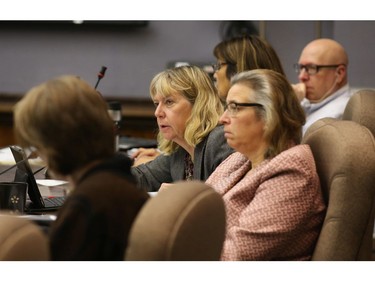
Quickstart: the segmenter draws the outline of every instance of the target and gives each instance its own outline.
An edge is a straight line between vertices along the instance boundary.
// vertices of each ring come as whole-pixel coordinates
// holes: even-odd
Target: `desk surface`
[[[35,159],[29,159],[29,161],[31,168],[34,172],[41,170],[34,175],[38,185],[40,192],[43,197],[54,196],[61,196],[65,195],[67,190],[69,186],[66,182],[52,179],[46,179],[44,173],[45,169],[39,170],[45,166],[44,162],[39,158]],[[9,147],[4,148],[0,149],[0,182],[10,182],[14,181],[15,174],[16,170],[15,161]],[[8,171],[6,171],[10,167],[14,167]],[[5,171],[7,172],[3,173]]]
[[[58,196],[65,196],[69,190],[69,186],[66,182],[52,179],[46,179],[42,169],[45,165],[41,159],[30,159],[29,162],[31,168],[34,172],[40,170],[34,175],[40,192],[43,197]],[[4,148],[0,149],[0,182],[10,182],[14,181],[15,174],[16,168],[15,161],[9,147]],[[48,227],[52,221],[56,220],[56,214],[53,210],[52,212],[46,212],[35,214],[21,214],[20,216],[33,221],[42,227]],[[154,196],[158,193],[152,191],[149,196]],[[7,212],[0,212],[0,216],[3,214],[7,215]],[[6,170],[10,167],[14,167],[8,171]],[[3,171],[6,171],[6,172],[2,174]]]

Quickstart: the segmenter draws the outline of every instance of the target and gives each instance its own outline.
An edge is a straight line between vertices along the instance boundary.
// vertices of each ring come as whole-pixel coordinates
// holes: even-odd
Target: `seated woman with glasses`
[[[229,146],[224,137],[223,126],[219,124],[219,118],[223,111],[223,107],[214,85],[208,74],[200,68],[195,66],[182,66],[163,71],[155,76],[151,82],[150,89],[150,94],[155,106],[155,114],[159,128],[158,139],[158,148],[162,153],[151,161],[132,167],[132,171],[138,182],[138,186],[152,192],[158,191],[162,183],[170,183],[180,180],[206,180],[219,164],[234,151]]]
[[[230,89],[228,93],[226,110],[220,119],[224,126],[224,133],[229,145],[237,151],[226,159],[211,175],[206,182],[214,188],[224,199],[227,212],[227,230],[221,260],[310,260],[326,212],[313,156],[309,146],[300,144],[305,116],[298,100],[290,84],[283,75],[271,70],[260,69],[239,73],[232,78]],[[163,188],[169,188],[166,184]]]
[[[259,36],[253,35],[245,35],[243,36],[235,37],[221,42],[214,47],[213,53],[218,62],[214,66],[213,64],[214,77],[219,94],[224,103],[230,86],[230,78],[237,73],[254,69],[270,69],[278,72],[282,74],[285,74],[279,58],[276,52],[270,44]]]

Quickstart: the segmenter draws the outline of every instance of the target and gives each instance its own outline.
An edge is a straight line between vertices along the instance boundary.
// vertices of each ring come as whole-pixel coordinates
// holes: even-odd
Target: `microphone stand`
[[[97,89],[97,87],[101,79],[104,77],[107,67],[103,66],[102,67],[99,73],[98,74],[98,79],[96,84],[94,88]]]

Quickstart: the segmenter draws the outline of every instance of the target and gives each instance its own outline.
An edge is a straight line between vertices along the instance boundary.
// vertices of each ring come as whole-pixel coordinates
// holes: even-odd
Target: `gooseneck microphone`
[[[115,151],[117,152],[119,149],[120,126],[122,116],[121,109],[121,103],[116,101],[113,101],[108,103],[108,112],[110,116],[114,123],[115,140]],[[108,67],[102,66],[100,71],[98,74],[98,79],[94,89],[96,89],[101,79],[104,77],[107,68]],[[99,90],[98,93],[100,94]]]
[[[28,160],[29,159],[26,159],[22,160],[11,166],[0,172],[0,175],[2,175],[14,168],[18,166],[17,165],[22,163]]]
[[[2,175],[16,167],[20,164],[24,162],[28,161],[29,158],[25,159],[24,159],[11,166],[0,172],[0,175]],[[34,176],[35,175],[39,172],[48,167],[46,166],[40,168],[35,171],[33,171]]]
[[[98,78],[97,82],[95,86],[95,89],[97,89],[97,87],[101,79],[105,76],[105,71],[106,73],[107,68],[106,66],[102,66],[100,72],[98,74]]]

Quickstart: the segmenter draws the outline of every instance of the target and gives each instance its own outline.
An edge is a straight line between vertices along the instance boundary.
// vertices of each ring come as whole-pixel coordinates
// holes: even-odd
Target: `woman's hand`
[[[159,192],[162,191],[163,191],[169,188],[175,184],[171,183],[162,183],[160,187]]]
[[[137,166],[144,163],[151,161],[161,154],[162,153],[158,150],[154,148],[140,148],[136,150],[130,157],[134,159],[134,163],[133,166]]]

